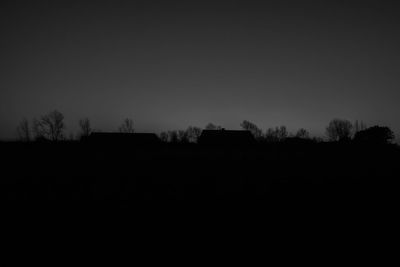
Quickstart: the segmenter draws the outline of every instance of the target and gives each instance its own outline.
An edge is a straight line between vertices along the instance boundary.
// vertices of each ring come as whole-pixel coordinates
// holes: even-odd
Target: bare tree
[[[79,120],[80,132],[80,138],[84,137],[88,137],[92,131],[91,124],[90,125],[90,120],[88,118],[84,118],[84,119]]]
[[[168,133],[166,132],[161,132],[159,136],[161,140],[161,141],[166,142],[168,142]]]
[[[202,130],[200,129],[202,128],[196,127],[189,126],[186,131],[187,137],[189,142],[193,142],[193,143],[197,142],[198,139],[201,134]]]
[[[367,125],[362,121],[361,120],[360,127],[360,131],[367,129]]]
[[[338,119],[335,119],[331,120],[327,128],[326,129],[326,133],[330,141],[341,141],[352,138],[351,137],[351,135],[353,126],[350,121],[346,120]]]
[[[205,127],[206,130],[221,130],[222,128],[221,126],[217,126],[212,123],[208,123]]]
[[[168,134],[169,138],[169,142],[174,143],[178,143],[179,141],[178,132],[175,130],[171,131],[169,131]]]
[[[270,142],[274,142],[278,141],[277,138],[275,130],[272,128],[268,128],[266,131],[264,136],[265,140],[265,141]]]
[[[60,112],[55,110],[43,116],[39,120],[34,118],[33,126],[33,130],[36,138],[44,138],[53,141],[58,141],[63,139],[64,135],[65,125],[63,121],[65,116]]]
[[[279,126],[281,127],[269,128],[267,129],[265,135],[265,140],[268,142],[277,142],[282,141],[286,139],[288,135],[288,132],[286,126]]]
[[[176,133],[178,133],[178,139],[180,143],[188,143],[189,141],[189,139],[186,131],[182,130],[180,130]]]
[[[299,138],[308,139],[310,138],[310,134],[309,133],[306,129],[302,128],[300,128],[296,133],[296,135],[295,136]]]
[[[255,124],[249,121],[245,120],[239,125],[243,128],[242,129],[250,131],[256,139],[260,139],[262,136],[262,130]]]
[[[134,133],[134,129],[133,126],[134,124],[132,119],[126,118],[123,122],[119,128],[119,131],[122,133]]]
[[[356,133],[360,131],[359,121],[357,119],[354,124],[354,134],[358,134]]]
[[[367,127],[365,123],[361,120],[360,122],[357,120],[356,120],[353,126],[354,137],[358,132],[365,130]]]
[[[288,135],[288,132],[286,126],[282,126],[278,127],[280,128],[276,127],[277,136],[279,141],[282,141],[286,139]]]
[[[32,130],[35,141],[36,140],[40,139],[45,138],[43,135],[43,133],[40,128],[40,124],[38,119],[34,118],[32,122]]]
[[[25,118],[23,118],[17,127],[17,131],[18,139],[25,142],[29,142],[31,139],[31,133],[29,125],[29,121]]]

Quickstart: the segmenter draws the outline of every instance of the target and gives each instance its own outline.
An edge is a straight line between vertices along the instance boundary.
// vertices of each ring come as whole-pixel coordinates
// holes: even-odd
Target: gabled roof
[[[255,143],[255,139],[253,135],[252,135],[250,131],[238,130],[226,130],[203,130],[201,135],[198,141],[199,144],[208,145],[250,145]]]

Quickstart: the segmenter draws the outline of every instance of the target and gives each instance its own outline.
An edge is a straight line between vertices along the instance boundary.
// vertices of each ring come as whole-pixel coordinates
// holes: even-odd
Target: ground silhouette
[[[335,201],[351,198],[361,200],[381,197],[396,189],[400,172],[400,151],[397,145],[356,142],[318,142],[309,138],[291,137],[279,142],[259,142],[248,144],[232,141],[233,136],[249,136],[246,131],[209,130],[204,132],[204,136],[208,135],[212,142],[196,143],[162,142],[154,135],[131,133],[93,133],[90,138],[77,141],[0,142],[2,169],[1,190],[0,195],[2,199],[100,200],[104,199],[119,200],[164,199],[282,199],[295,201],[304,198],[312,198],[317,201],[323,198]],[[214,140],[224,140],[222,146]]]

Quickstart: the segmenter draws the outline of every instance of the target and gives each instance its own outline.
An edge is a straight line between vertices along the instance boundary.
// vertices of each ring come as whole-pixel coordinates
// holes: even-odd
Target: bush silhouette
[[[360,131],[355,134],[354,140],[355,142],[373,144],[387,144],[391,142],[395,137],[393,131],[388,127],[374,126],[361,131]]]

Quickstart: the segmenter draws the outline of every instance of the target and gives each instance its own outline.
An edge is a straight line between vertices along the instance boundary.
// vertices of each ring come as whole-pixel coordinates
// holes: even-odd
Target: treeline
[[[78,140],[87,137],[94,131],[89,118],[83,118],[78,121],[79,131],[76,135],[71,133],[67,138],[66,133],[66,126],[64,120],[64,115],[60,112],[55,110],[44,115],[39,118],[35,118],[31,121],[25,118],[21,120],[17,127],[17,134],[18,140],[25,142],[36,141],[53,141]],[[325,130],[327,140],[333,142],[346,142],[350,141],[386,144],[390,143],[396,138],[393,132],[389,127],[383,126],[375,126],[369,127],[363,122],[356,121],[353,123],[344,119],[333,119],[329,123]],[[308,130],[301,128],[294,133],[290,133],[285,126],[281,126],[273,128],[268,128],[264,131],[254,123],[245,119],[239,126],[244,130],[250,131],[256,140],[260,142],[282,142],[288,139],[293,139],[310,140],[316,142],[320,142],[324,139],[315,137],[312,138]],[[203,128],[194,126],[190,126],[184,130],[177,130],[161,132],[158,137],[164,142],[175,143],[196,143],[203,130],[224,130],[221,126],[210,123]],[[133,119],[125,118],[117,130],[122,133],[135,133]]]

